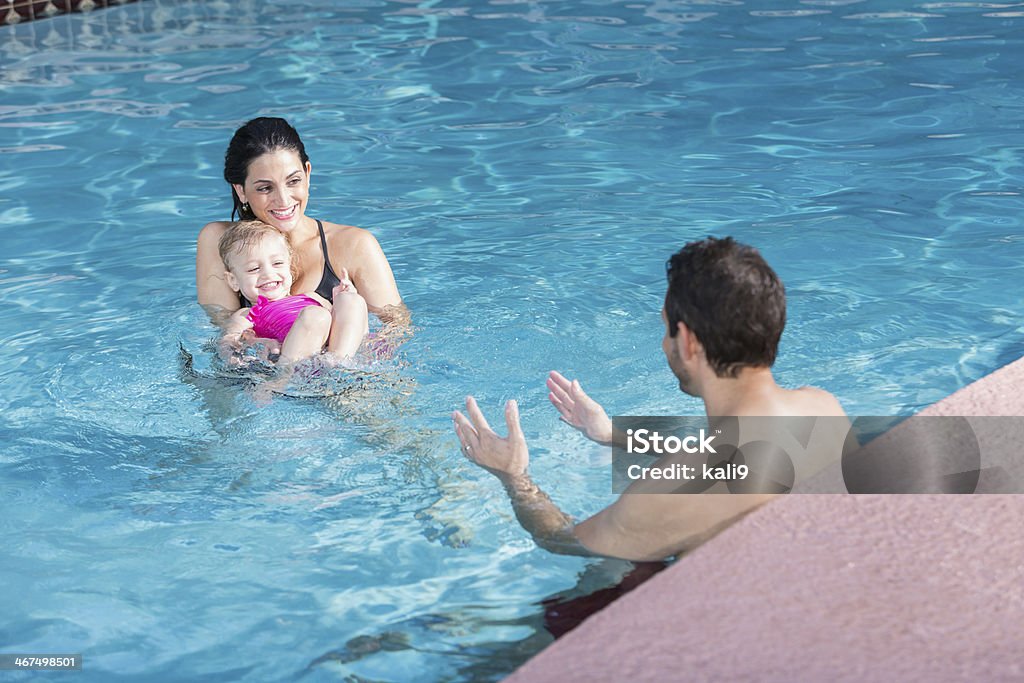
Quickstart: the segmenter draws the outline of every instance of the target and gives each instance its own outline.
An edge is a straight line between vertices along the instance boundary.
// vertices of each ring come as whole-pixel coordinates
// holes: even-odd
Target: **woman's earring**
[[[246,201],[244,204],[243,202],[242,208],[244,211],[249,212],[250,210],[249,204]]]

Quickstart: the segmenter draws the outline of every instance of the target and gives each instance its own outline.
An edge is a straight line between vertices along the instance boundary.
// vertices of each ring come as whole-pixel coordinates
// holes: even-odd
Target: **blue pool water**
[[[519,399],[536,478],[568,512],[586,517],[613,500],[604,454],[558,422],[545,398],[544,375],[552,366],[577,377],[614,414],[691,414],[700,404],[678,392],[659,349],[664,259],[687,241],[710,233],[734,235],[761,248],[786,283],[791,307],[776,374],[785,385],[817,384],[837,394],[850,414],[909,414],[1022,354],[1024,11],[1012,4],[967,2],[578,0],[574,2],[175,2],[162,0],[0,29],[0,334],[8,351],[0,373],[0,538],[0,652],[82,652],[86,668],[75,680],[497,680],[551,641],[540,626],[540,599],[609,585],[627,567],[551,555],[536,548],[518,526],[495,479],[463,462],[454,446],[448,414],[471,391],[497,421],[503,400]],[[390,259],[418,330],[394,361],[379,364],[374,379],[331,399],[259,398],[249,383],[220,375],[205,344],[214,334],[193,300],[194,239],[202,223],[227,217],[231,203],[220,173],[224,149],[235,126],[255,115],[285,115],[302,133],[315,170],[309,214],[371,228]]]

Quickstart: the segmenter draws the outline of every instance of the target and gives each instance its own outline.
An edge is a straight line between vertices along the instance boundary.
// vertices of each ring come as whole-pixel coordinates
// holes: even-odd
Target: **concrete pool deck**
[[[781,498],[762,507],[579,626],[505,679],[512,683],[575,680],[602,681],[862,681],[866,680],[997,681],[1024,679],[1024,537],[1024,495],[801,495]],[[1024,416],[1024,362],[1022,358],[923,410],[919,415]]]

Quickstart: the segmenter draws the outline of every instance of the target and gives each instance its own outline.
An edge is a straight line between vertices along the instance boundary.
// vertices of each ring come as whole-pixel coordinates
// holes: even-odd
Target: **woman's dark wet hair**
[[[740,369],[746,367],[769,367],[774,363],[786,316],[785,291],[782,283],[757,250],[727,237],[723,239],[709,238],[687,244],[666,263],[668,286],[664,304],[670,337],[677,337],[679,321],[685,324],[703,345],[708,362],[718,377],[736,377]]]
[[[309,160],[301,140],[296,130],[284,118],[268,117],[259,117],[249,121],[237,130],[231,140],[225,153],[224,178],[230,184],[244,185],[251,162],[263,154],[283,150],[290,150],[296,153],[304,166]],[[233,209],[230,219],[235,220],[236,212],[242,220],[254,220],[255,216],[250,208],[244,207],[232,186]]]

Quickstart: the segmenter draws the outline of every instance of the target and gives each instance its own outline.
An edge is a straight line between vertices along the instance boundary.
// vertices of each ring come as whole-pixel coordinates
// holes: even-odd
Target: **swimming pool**
[[[731,235],[760,247],[786,283],[791,307],[776,374],[784,385],[817,384],[837,394],[850,414],[908,414],[1023,353],[1022,321],[1022,11],[996,3],[906,3],[839,0],[754,2],[394,2],[200,3],[162,0],[0,29],[0,217],[4,233],[0,326],[9,353],[1,371],[0,529],[6,542],[0,572],[3,652],[80,652],[86,658],[81,680],[482,680],[499,678],[550,641],[540,627],[539,600],[561,591],[606,585],[625,569],[538,551],[516,524],[502,490],[489,475],[461,461],[447,415],[472,390],[490,416],[506,398],[519,398],[536,478],[568,512],[587,516],[613,500],[604,454],[558,423],[545,398],[544,373],[553,367],[579,377],[611,413],[690,414],[700,405],[678,392],[659,349],[664,259],[688,240],[710,233]],[[345,398],[255,400],[247,384],[218,376],[204,344],[213,334],[193,299],[194,238],[200,226],[230,210],[220,164],[233,128],[259,114],[286,116],[301,132],[314,165],[310,214],[371,228],[384,246],[419,330],[379,382]]]

